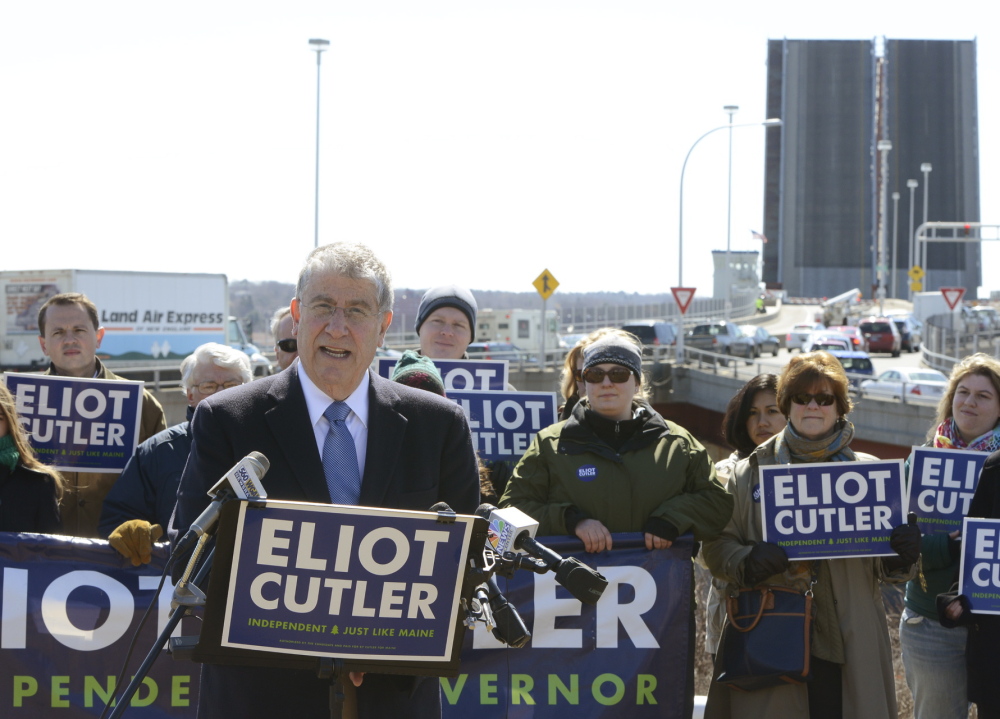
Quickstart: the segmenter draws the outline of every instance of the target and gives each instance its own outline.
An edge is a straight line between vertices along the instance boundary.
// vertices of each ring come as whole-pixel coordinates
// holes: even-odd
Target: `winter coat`
[[[897,716],[895,685],[887,623],[879,585],[880,580],[900,582],[909,577],[908,569],[887,575],[879,558],[849,558],[813,562],[817,580],[814,602],[817,614],[813,624],[812,655],[841,664],[843,693],[843,717],[853,719],[881,719]],[[774,453],[776,436],[763,443],[746,459],[738,462],[728,490],[734,495],[735,509],[732,519],[719,538],[703,545],[705,561],[715,576],[729,582],[728,593],[746,587],[743,577],[745,559],[754,545],[763,540],[757,488],[760,480],[759,466],[778,464]],[[705,717],[809,717],[807,685],[791,685],[749,692],[740,692],[712,682]],[[762,584],[791,586],[804,591],[812,574],[801,562],[794,562],[790,571],[767,579]],[[872,460],[872,456],[857,454],[859,460]]]
[[[98,529],[103,500],[120,475],[119,473],[100,473],[63,471],[64,485],[60,508],[62,520],[62,534],[79,537],[104,538]],[[167,428],[163,408],[151,393],[144,389],[142,401],[138,443]],[[108,370],[98,359],[95,379],[116,380],[123,379]],[[52,366],[45,374],[57,375]]]
[[[0,531],[11,532],[57,533],[61,526],[57,497],[56,483],[53,477],[47,473],[28,468],[19,462],[12,471],[0,464]]]
[[[706,600],[706,626],[705,651],[714,656],[717,652],[722,632],[726,622],[726,605],[724,600],[727,583],[717,578],[712,577]],[[728,457],[715,463],[716,472],[720,482],[728,483],[740,458],[739,452],[734,452]],[[702,566],[707,568],[703,554],[700,554],[697,561]]]
[[[158,524],[166,531],[176,500],[177,489],[189,454],[192,442],[190,424],[193,408],[187,407],[188,420],[158,433],[138,446],[135,455],[130,459],[118,480],[111,488],[104,500],[101,515],[99,529],[102,536],[108,536],[122,523],[132,519],[143,519],[153,524]]]
[[[585,419],[588,411],[584,402],[577,404],[570,419],[540,430],[517,466],[502,498],[501,507],[514,506],[539,521],[538,535],[571,534],[566,523],[566,511],[573,508],[575,515],[598,519],[611,533],[647,531],[650,520],[669,523],[681,534],[691,531],[699,541],[715,536],[725,525],[732,513],[732,499],[716,478],[714,467],[704,447],[683,428],[664,419],[644,402],[637,400],[633,406],[644,422],[617,452],[598,438]]]

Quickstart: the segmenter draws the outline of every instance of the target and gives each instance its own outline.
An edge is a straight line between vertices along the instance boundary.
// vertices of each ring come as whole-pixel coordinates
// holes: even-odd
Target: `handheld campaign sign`
[[[969,598],[973,613],[1000,615],[1000,519],[965,518],[962,530],[962,550],[959,592]]]
[[[60,470],[96,472],[121,472],[134,452],[138,440],[143,383],[139,381],[88,379],[29,374],[5,373],[4,380],[15,399],[16,409],[40,460]]]
[[[539,430],[556,422],[558,418],[555,392],[479,392],[449,391],[447,396],[461,406],[469,422],[476,451],[479,457],[490,460],[519,460]]]
[[[974,494],[982,467],[989,453],[963,450],[914,447],[910,466],[908,510],[917,514],[919,528],[923,534],[948,533],[960,529]]]
[[[889,545],[889,537],[894,527],[904,523],[905,492],[902,460],[887,461],[812,463],[760,467],[761,481],[754,491],[754,500],[760,502],[764,540],[782,546],[791,560],[824,559],[896,555]]]
[[[441,373],[446,392],[450,395],[452,390],[505,391],[508,385],[508,362],[500,360],[454,360],[432,359],[433,363]],[[376,373],[380,376],[390,379],[398,360],[394,358],[381,357],[376,359]]]
[[[230,502],[224,507],[209,592],[205,624],[195,656],[196,661],[316,668],[319,660],[335,658],[347,662],[352,670],[431,675],[457,671],[464,627],[460,610],[461,599],[473,590],[463,586],[470,549],[483,552],[486,522],[458,514],[453,522],[440,522],[436,513],[268,500],[260,503]]]

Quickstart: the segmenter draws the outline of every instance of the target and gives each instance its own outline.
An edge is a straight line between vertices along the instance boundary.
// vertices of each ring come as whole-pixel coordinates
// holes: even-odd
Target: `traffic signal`
[[[971,225],[967,223],[966,223],[963,228],[963,236],[967,237],[970,236],[971,229]]]

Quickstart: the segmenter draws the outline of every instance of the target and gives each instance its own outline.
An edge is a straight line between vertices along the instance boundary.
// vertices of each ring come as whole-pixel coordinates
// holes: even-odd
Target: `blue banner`
[[[522,570],[511,580],[499,580],[502,591],[521,616],[533,636],[528,646],[514,650],[503,646],[479,624],[466,637],[459,676],[441,679],[444,719],[528,717],[535,719],[589,719],[616,717],[626,719],[690,717],[690,709],[685,710],[687,684],[694,672],[688,655],[693,593],[692,537],[682,536],[667,550],[647,551],[641,534],[615,534],[613,552],[586,554],[578,540],[565,537],[539,538],[547,546],[565,557],[575,557],[601,572],[610,583],[597,605],[583,605],[557,584],[553,574],[536,575]]]
[[[519,460],[528,448],[538,431],[556,422],[558,418],[556,395],[550,392],[462,392],[448,392],[448,397],[461,406],[469,422],[476,451],[480,458],[491,460]]]
[[[0,533],[0,595],[2,618],[0,632],[0,716],[46,719],[55,716],[71,719],[98,716],[111,695],[130,641],[153,595],[168,554],[165,544],[154,547],[152,564],[134,568],[104,541],[30,534]],[[196,715],[200,665],[177,661],[163,652],[135,696],[126,714],[130,719],[188,719]],[[140,635],[123,684],[127,684],[167,623],[172,588],[168,579],[155,610]],[[199,632],[198,621],[186,618],[178,634]]]
[[[143,383],[138,381],[89,379],[30,374],[5,373],[4,379],[15,399],[17,412],[30,437],[31,444],[40,460],[60,470],[96,472],[121,472],[134,452],[138,440]]]
[[[980,472],[989,452],[921,447],[914,447],[910,463],[908,511],[916,513],[918,517],[918,524],[923,534],[948,533],[961,529],[963,519],[967,513],[978,482]]]
[[[455,360],[433,359],[432,361],[441,373],[446,391],[450,398],[452,390],[485,391],[506,391],[508,386],[508,362],[504,360]],[[386,378],[390,378],[398,360],[394,358],[376,357],[376,374]]]
[[[973,613],[990,614],[1000,614],[1000,519],[965,518],[962,533],[962,552],[959,587],[959,592],[969,598]]]
[[[693,593],[692,541],[689,535],[677,539],[669,550],[646,551],[641,534],[614,535],[615,551],[587,555],[578,541],[564,537],[538,539],[565,557],[575,557],[599,570],[610,582],[597,606],[582,605],[555,582],[554,574],[536,575],[522,570],[511,581],[498,578],[501,588],[534,634],[528,646],[518,649],[504,648],[478,623],[474,632],[467,632],[459,676],[441,679],[444,714],[448,719],[499,719],[512,716],[531,716],[539,719],[658,718],[685,717],[686,688],[694,670],[688,656]],[[130,640],[152,595],[167,556],[166,545],[155,546],[152,564],[134,568],[103,541],[41,535],[0,533],[0,712],[0,716],[78,719],[98,717],[118,673]],[[199,666],[162,655],[124,716],[128,719],[191,719],[197,708]],[[167,621],[172,587],[168,580],[151,619],[141,633],[126,676],[129,680]],[[198,634],[200,622],[186,618],[178,634]],[[295,562],[299,551],[292,547],[272,551]]]
[[[790,559],[821,559],[896,555],[889,545],[889,536],[894,527],[904,523],[905,491],[902,460],[887,461],[811,463],[760,467],[761,481],[755,499],[759,496],[764,540],[783,547]]]
[[[459,515],[453,524],[438,523],[436,513],[268,501],[265,506],[249,509],[245,502],[240,507],[221,646],[302,655],[381,660],[390,657],[403,661],[445,661],[450,659],[473,518]]]

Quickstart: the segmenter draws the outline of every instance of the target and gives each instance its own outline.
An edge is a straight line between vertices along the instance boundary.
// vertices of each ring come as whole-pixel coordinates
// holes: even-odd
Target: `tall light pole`
[[[932,163],[922,163],[920,169],[924,176],[923,220],[924,225],[928,220],[928,191],[929,175],[932,170]],[[920,265],[923,269],[925,273],[924,278],[924,290],[928,289],[927,247],[926,240],[922,245],[921,252],[921,260]]]
[[[316,121],[316,132],[315,185],[314,226],[314,247],[318,247],[319,189],[320,147],[320,80],[321,54],[328,49],[330,44],[328,40],[322,39],[310,39],[308,42],[311,50],[315,51],[317,62]]]
[[[877,283],[877,295],[880,316],[884,311],[883,305],[886,296],[885,279],[885,273],[887,268],[885,239],[886,231],[887,199],[887,190],[888,170],[887,157],[892,148],[892,143],[888,140],[878,140],[877,149],[881,155],[880,169],[879,214],[876,269]]]
[[[739,108],[735,105],[727,105],[723,108],[729,117],[729,125],[728,182],[727,209],[727,230],[725,296],[725,319],[729,321],[731,310],[731,289],[732,285],[731,272],[731,199],[732,193],[731,189],[732,183],[732,137],[733,117]]]
[[[914,200],[915,190],[918,186],[918,181],[914,179],[907,179],[907,186],[910,192],[909,213],[909,254],[908,258],[911,268],[919,264],[918,260],[914,257],[915,251],[914,222]],[[913,293],[912,284],[916,281],[911,278],[910,288],[908,296],[909,301],[913,301]]]
[[[898,203],[900,198],[900,194],[897,190],[892,193],[893,207],[893,232],[892,249],[890,253],[892,269],[891,270],[891,296],[896,299],[897,295],[898,254]]]
[[[683,205],[684,181],[686,166],[692,152],[702,139],[719,130],[746,127],[777,127],[782,125],[782,119],[772,118],[759,122],[722,125],[711,129],[698,138],[691,146],[682,165],[680,180],[679,201],[678,263],[678,286],[684,287],[683,278]]]

